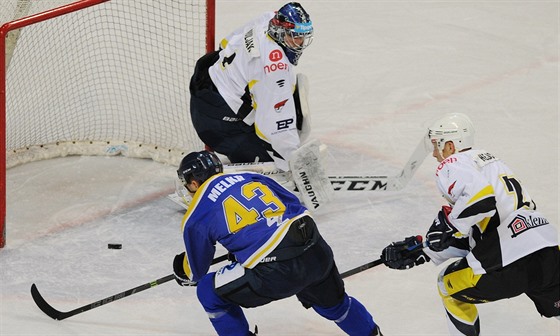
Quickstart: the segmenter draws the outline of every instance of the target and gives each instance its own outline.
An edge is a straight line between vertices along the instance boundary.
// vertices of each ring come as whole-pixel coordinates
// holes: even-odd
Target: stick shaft
[[[45,300],[40,293],[36,285],[32,283],[31,290],[31,294],[34,301],[39,308],[48,316],[56,320],[61,320],[104,305],[126,297],[175,279],[174,275],[171,274],[158,279],[110,296],[103,299],[66,312],[58,311],[49,304]],[[213,259],[212,264],[215,264],[227,260],[227,254],[220,256]]]
[[[349,270],[342,273],[341,274],[341,278],[345,278],[361,272],[374,267],[380,265],[384,263],[382,259],[381,258],[376,260],[375,260],[359,266]],[[425,240],[425,242],[407,248],[408,251],[412,251],[415,250],[419,248],[424,248],[428,246],[429,246],[429,242]]]

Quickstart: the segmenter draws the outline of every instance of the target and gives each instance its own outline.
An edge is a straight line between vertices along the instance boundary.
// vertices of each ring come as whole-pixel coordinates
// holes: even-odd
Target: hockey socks
[[[197,289],[198,298],[204,309],[207,312],[209,319],[218,335],[239,336],[245,336],[250,335],[249,326],[241,307],[227,302],[215,294],[213,286],[213,276],[206,275],[198,282]]]
[[[323,307],[313,306],[313,308],[318,314],[327,319],[334,321],[347,335],[376,335],[374,332],[378,329],[371,315],[361,303],[356,299],[345,294],[343,302],[335,306],[326,308]]]

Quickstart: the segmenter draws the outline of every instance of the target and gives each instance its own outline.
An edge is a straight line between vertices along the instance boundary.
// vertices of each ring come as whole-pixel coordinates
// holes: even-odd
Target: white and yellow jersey
[[[469,150],[451,156],[440,163],[436,171],[436,182],[440,191],[452,206],[452,210],[448,217],[452,225],[458,230],[460,235],[467,236],[469,241],[469,251],[464,251],[469,265],[476,274],[482,274],[505,266],[529,254],[545,247],[558,245],[558,236],[555,228],[543,215],[536,211],[536,205],[527,191],[512,171],[504,162],[483,150]],[[429,254],[437,264],[442,261],[442,256],[450,257],[453,251],[444,251],[439,254],[429,250]],[[457,256],[464,256],[456,248]]]
[[[232,110],[248,125],[254,125],[256,134],[263,140],[270,144],[275,152],[272,156],[277,167],[286,171],[291,154],[300,146],[300,140],[296,125],[296,107],[293,95],[296,83],[296,76],[293,65],[289,61],[283,49],[267,35],[268,23],[275,13],[269,12],[235,31],[221,41],[218,61],[209,68],[209,74],[216,88]],[[250,96],[252,110],[239,112]]]

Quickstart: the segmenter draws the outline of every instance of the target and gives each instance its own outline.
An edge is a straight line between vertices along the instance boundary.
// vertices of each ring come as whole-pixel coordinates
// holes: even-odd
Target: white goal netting
[[[112,0],[97,5],[31,25],[10,33],[7,40],[6,105],[6,144],[7,168],[30,161],[73,154],[90,155],[120,155],[151,158],[157,161],[177,164],[185,152],[204,148],[191,125],[189,110],[189,80],[196,60],[206,52],[206,1],[184,0]],[[20,17],[31,15],[74,2],[59,0],[2,0],[0,4],[0,21],[4,23]]]

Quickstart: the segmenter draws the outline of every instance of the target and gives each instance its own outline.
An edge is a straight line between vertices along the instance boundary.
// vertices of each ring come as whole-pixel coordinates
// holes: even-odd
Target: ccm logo
[[[280,130],[289,128],[290,125],[293,124],[294,121],[291,117],[290,119],[282,120],[277,121],[277,129]]]

